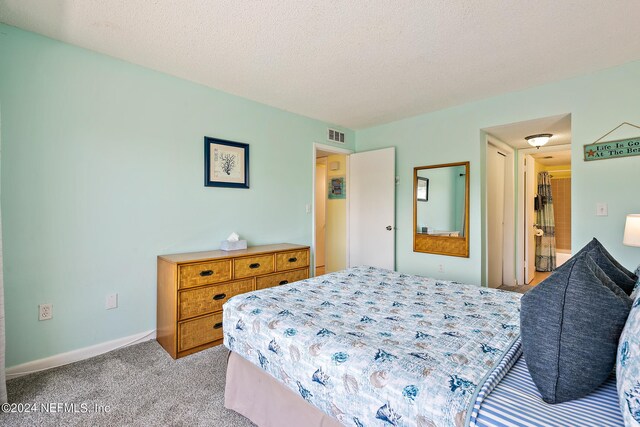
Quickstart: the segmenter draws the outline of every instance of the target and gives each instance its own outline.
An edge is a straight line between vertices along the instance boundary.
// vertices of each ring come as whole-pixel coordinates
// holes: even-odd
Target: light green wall
[[[6,311],[7,367],[155,328],[156,304],[156,255],[167,253],[213,249],[234,230],[254,245],[281,242],[311,244],[312,215],[305,212],[305,204],[312,204],[313,142],[326,143],[326,123],[302,117],[7,26],[0,26],[0,106],[2,110],[2,202]],[[203,187],[203,139],[204,135],[250,143],[250,190]],[[37,321],[37,304],[53,303],[54,319],[42,322]],[[119,293],[119,308],[107,311],[104,307],[106,294]],[[354,132],[346,130],[347,148],[353,148]]]
[[[311,204],[313,142],[326,143],[326,124],[266,106],[0,24],[0,92],[2,156],[1,172],[7,343],[7,367],[155,328],[155,258],[158,254],[215,248],[234,229],[254,244],[284,242],[311,243],[311,215],[305,213],[305,204]],[[396,198],[397,237],[396,264],[399,271],[480,283],[482,279],[481,210],[484,206],[484,139],[481,128],[572,112],[573,160],[573,248],[579,248],[596,235],[625,266],[634,267],[640,262],[640,249],[621,245],[625,214],[640,211],[636,187],[640,179],[640,156],[584,163],[580,149],[624,121],[640,124],[640,61],[605,71],[505,95],[358,131],[356,149],[362,151],[395,145],[397,174],[400,178]],[[412,174],[414,166],[463,161],[470,160],[470,224],[471,254],[469,259],[412,253]],[[203,140],[204,134],[251,144],[251,190],[203,188]],[[54,303],[54,320],[37,322],[37,304],[46,302]],[[104,310],[104,298],[113,291],[120,294],[118,310]],[[596,202],[609,202],[609,217],[595,217]],[[346,129],[347,148],[353,148],[354,133]],[[438,273],[438,264],[444,265],[445,273]]]
[[[582,145],[591,143],[624,121],[640,125],[640,61],[615,68],[455,107],[363,130],[356,132],[356,150],[363,151],[389,146],[391,140],[396,147],[396,173],[400,179],[396,194],[396,266],[399,271],[481,284],[484,274],[483,241],[481,237],[481,212],[485,207],[483,189],[485,184],[484,165],[486,146],[481,129],[504,124],[568,113],[572,113],[572,225],[573,229],[572,248],[580,248],[595,235],[626,267],[635,268],[640,262],[640,248],[622,246],[622,235],[626,213],[640,212],[637,184],[640,180],[640,156],[585,163],[582,157]],[[412,252],[412,173],[415,166],[457,162],[470,160],[470,255],[469,259],[417,253]],[[595,217],[595,207],[598,202],[609,203],[609,217]],[[438,264],[444,264],[444,273],[438,273]],[[626,133],[620,132],[611,137],[624,137]]]

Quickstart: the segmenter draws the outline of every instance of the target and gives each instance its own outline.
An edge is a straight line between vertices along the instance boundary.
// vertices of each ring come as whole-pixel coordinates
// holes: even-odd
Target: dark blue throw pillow
[[[614,283],[624,290],[627,295],[630,295],[634,288],[638,277],[632,272],[628,270],[613,258],[613,257],[597,239],[593,238],[591,242],[581,249],[575,256],[581,255],[583,253],[588,253],[595,262]]]
[[[587,252],[575,256],[560,267],[548,278],[523,296],[521,302],[521,330],[523,350],[531,376],[546,403],[559,403],[583,397],[590,393],[609,377],[615,363],[618,341],[633,302],[622,289],[610,280]]]

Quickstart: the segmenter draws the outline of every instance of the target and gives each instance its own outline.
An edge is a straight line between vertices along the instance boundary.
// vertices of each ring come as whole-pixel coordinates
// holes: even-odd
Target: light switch
[[[608,216],[608,204],[604,203],[597,203],[596,214],[598,216]]]
[[[107,295],[105,303],[105,309],[109,310],[110,309],[114,309],[118,307],[118,295],[119,294],[115,293],[113,294]]]

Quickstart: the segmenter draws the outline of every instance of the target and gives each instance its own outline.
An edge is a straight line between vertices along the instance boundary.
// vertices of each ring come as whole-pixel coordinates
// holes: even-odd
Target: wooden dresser
[[[309,247],[290,244],[276,244],[274,245],[254,246],[243,250],[198,252],[158,256],[157,291],[157,340],[173,358],[179,358],[222,343],[223,336],[222,323],[222,306],[229,298],[243,293],[298,281],[309,277]]]

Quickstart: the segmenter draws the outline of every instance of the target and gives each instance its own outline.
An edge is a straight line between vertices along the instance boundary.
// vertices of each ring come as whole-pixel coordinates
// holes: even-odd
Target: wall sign
[[[599,160],[622,157],[635,156],[640,155],[640,137],[618,140],[617,140],[584,145],[584,160],[586,161]]]
[[[625,121],[592,143],[584,145],[584,161],[600,160],[614,158],[634,156],[640,155],[640,136],[636,137],[623,139],[600,142],[603,139],[618,129],[624,126],[632,127],[640,130],[640,126],[626,122]]]

